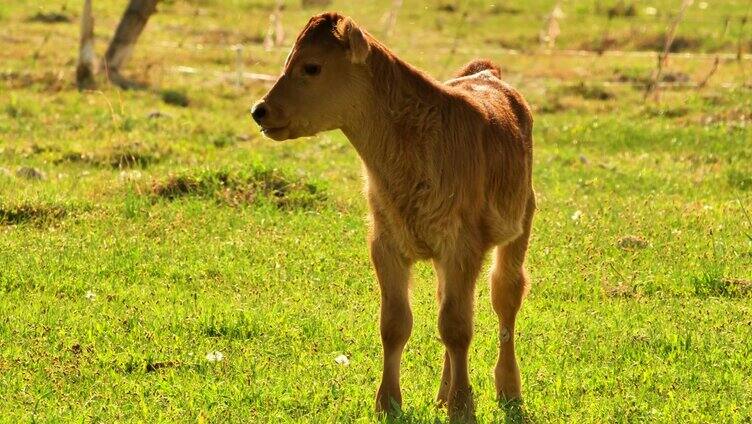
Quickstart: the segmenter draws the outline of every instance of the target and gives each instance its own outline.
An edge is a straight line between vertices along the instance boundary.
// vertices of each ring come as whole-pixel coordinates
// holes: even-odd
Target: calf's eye
[[[303,68],[304,73],[309,76],[314,76],[318,75],[321,71],[321,66],[317,64],[305,64]]]

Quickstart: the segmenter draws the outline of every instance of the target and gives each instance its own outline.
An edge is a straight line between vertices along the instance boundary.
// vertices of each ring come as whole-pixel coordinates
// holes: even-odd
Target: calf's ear
[[[361,64],[365,62],[370,52],[370,46],[365,36],[360,28],[349,18],[342,18],[338,24],[337,31],[342,40],[346,43],[350,57],[351,62]]]

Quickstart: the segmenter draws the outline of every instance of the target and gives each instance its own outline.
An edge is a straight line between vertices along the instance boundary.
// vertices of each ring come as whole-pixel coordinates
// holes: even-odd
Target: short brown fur
[[[401,355],[413,327],[408,289],[411,265],[418,260],[432,260],[438,276],[439,332],[446,348],[438,400],[448,406],[451,420],[473,421],[474,409],[467,364],[472,331],[474,287],[485,255],[494,247],[495,259],[491,276],[492,304],[499,318],[500,351],[495,370],[497,396],[505,399],[520,398],[520,376],[514,352],[514,323],[529,282],[523,267],[535,206],[531,177],[532,157],[532,117],[527,103],[517,91],[499,79],[500,68],[487,60],[476,60],[465,66],[455,79],[441,83],[401,60],[349,19],[334,13],[314,16],[296,41],[279,80],[252,113],[268,137],[279,140],[315,134],[320,131],[340,128],[363,159],[367,196],[371,212],[370,254],[381,289],[381,331],[384,354],[382,381],[377,394],[377,410],[391,412],[391,401],[401,404],[399,373]]]

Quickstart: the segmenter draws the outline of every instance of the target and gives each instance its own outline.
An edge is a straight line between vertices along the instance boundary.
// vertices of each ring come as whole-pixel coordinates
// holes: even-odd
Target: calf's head
[[[252,107],[252,116],[266,136],[275,140],[284,140],[313,135],[319,132],[340,128],[359,111],[359,103],[363,100],[368,71],[365,65],[370,52],[370,46],[366,36],[351,19],[331,12],[313,17],[298,37],[284,65],[282,74],[267,94]]]

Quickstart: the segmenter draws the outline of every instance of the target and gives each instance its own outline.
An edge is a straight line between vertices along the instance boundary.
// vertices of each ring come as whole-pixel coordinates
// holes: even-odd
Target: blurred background
[[[510,79],[544,83],[549,80],[586,79],[590,82],[637,84],[648,78],[657,56],[665,49],[668,35],[674,33],[668,49],[688,71],[663,78],[670,82],[690,84],[712,68],[713,60],[741,60],[751,49],[748,20],[750,7],[747,1],[683,2],[679,0],[636,1],[623,0],[499,2],[428,2],[378,1],[361,4],[339,4],[331,1],[273,2],[195,0],[191,1],[162,1],[138,43],[133,60],[129,62],[131,77],[158,87],[167,80],[176,85],[196,79],[216,84],[229,83],[239,67],[244,72],[276,74],[292,42],[311,14],[334,8],[354,18],[397,52],[441,79],[449,77],[457,66],[478,55],[492,56],[504,65]],[[4,80],[14,84],[13,71],[67,73],[76,56],[83,2],[37,2],[11,1],[2,6],[0,18],[4,23],[2,60],[7,71]],[[95,47],[102,56],[129,1],[93,1],[92,14],[96,20]],[[726,70],[728,75],[717,80],[719,84],[746,83],[742,70]],[[132,7],[148,15],[154,11],[155,0],[130,2]],[[27,57],[16,54],[16,50],[28,52]],[[644,67],[648,75],[639,74]]]

